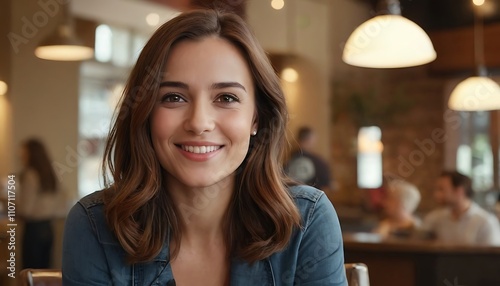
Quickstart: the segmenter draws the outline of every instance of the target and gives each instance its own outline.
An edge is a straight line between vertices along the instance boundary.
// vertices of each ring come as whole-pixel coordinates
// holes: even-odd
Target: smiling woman
[[[63,251],[63,285],[188,285],[346,285],[341,234],[337,215],[324,193],[314,188],[294,185],[284,176],[280,161],[285,145],[284,139],[288,115],[280,82],[264,52],[242,19],[235,15],[209,10],[201,10],[183,14],[161,26],[145,46],[130,76],[112,129],[108,138],[103,165],[104,174],[109,169],[112,178],[105,177],[107,188],[83,198],[70,212],[66,224]]]
[[[231,175],[242,163],[248,151],[250,135],[257,130],[257,123],[253,82],[250,72],[243,56],[229,41],[216,37],[209,37],[196,41],[183,41],[175,45],[167,58],[165,71],[159,94],[160,101],[152,112],[151,127],[153,146],[162,166],[166,171],[166,183],[179,181],[183,186],[194,187],[207,187],[218,188],[222,185],[234,185],[225,181],[235,179]],[[232,192],[228,191],[219,194],[219,198],[210,205],[218,209],[224,210],[228,204]],[[177,196],[185,197],[182,200],[192,201],[191,192],[181,191]],[[166,187],[173,191],[180,188]],[[222,207],[217,202],[225,202]]]

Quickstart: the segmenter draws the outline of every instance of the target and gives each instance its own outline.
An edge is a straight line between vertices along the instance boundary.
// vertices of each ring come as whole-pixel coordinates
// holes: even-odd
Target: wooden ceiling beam
[[[452,29],[430,32],[429,35],[432,41],[437,54],[437,59],[430,64],[430,71],[437,73],[451,73],[474,72],[476,67],[474,55],[474,31],[473,27],[466,27],[464,28]],[[488,69],[500,69],[500,23],[489,24],[484,26],[484,54],[485,64]]]

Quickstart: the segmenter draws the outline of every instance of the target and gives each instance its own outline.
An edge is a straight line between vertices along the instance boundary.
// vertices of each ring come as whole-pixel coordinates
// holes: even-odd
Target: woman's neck
[[[233,194],[234,186],[234,177],[228,178],[213,185],[200,188],[193,188],[185,185],[170,177],[168,181],[167,189],[179,213],[181,220],[180,222],[183,235],[183,240],[196,240],[200,239],[217,240],[221,237],[224,231],[223,226],[227,211]]]

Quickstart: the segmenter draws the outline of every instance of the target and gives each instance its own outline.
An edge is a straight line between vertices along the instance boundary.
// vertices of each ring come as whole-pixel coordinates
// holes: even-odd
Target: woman
[[[413,215],[420,202],[421,196],[417,187],[403,180],[396,179],[389,182],[385,198],[383,204],[386,217],[381,221],[375,232],[379,233],[382,237],[397,236],[407,237],[420,226],[421,222],[418,218]]]
[[[42,142],[36,139],[27,139],[21,146],[21,157],[23,168],[20,174],[20,183],[19,200],[18,204],[20,216],[24,219],[24,230],[22,238],[22,254],[23,268],[50,268],[54,236],[51,221],[54,217],[54,210],[60,206],[56,206],[58,187],[58,182],[47,151]]]
[[[287,115],[285,100],[279,81],[265,54],[244,22],[235,15],[206,10],[185,13],[161,26],[147,43],[130,75],[118,113],[107,143],[103,167],[110,170],[113,182],[107,189],[84,198],[71,210],[66,224],[63,251],[63,285],[295,285],[346,285],[343,261],[343,248],[339,223],[333,207],[321,191],[308,187],[287,185],[280,164],[283,149]]]

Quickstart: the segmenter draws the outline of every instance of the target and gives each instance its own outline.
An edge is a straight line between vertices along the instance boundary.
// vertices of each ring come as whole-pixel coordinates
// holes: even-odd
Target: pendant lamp
[[[355,29],[348,39],[345,45],[342,58],[345,63],[355,66],[371,68],[398,68],[422,65],[430,62],[436,59],[436,53],[430,39],[423,29],[415,23],[401,15],[401,10],[399,0],[381,0],[378,7],[385,7],[389,13],[377,16],[365,22]]]
[[[93,49],[84,45],[82,41],[78,39],[74,31],[74,28],[69,9],[69,3],[60,6],[63,14],[63,22],[59,24],[55,30],[40,42],[35,50],[35,54],[38,58],[57,61],[80,61],[89,59],[93,57]]]
[[[483,21],[481,16],[476,11],[474,14],[474,44],[475,60],[477,67],[477,74],[462,81],[455,87],[450,96],[448,103],[448,107],[453,110],[464,111],[477,111],[500,110],[500,86],[494,81],[487,77],[487,72],[484,59],[483,30]]]

